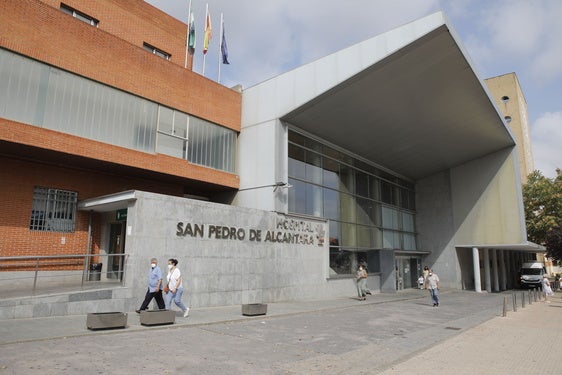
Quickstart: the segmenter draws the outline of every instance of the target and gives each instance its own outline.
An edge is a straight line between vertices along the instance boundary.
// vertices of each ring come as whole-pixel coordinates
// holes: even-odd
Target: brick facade
[[[62,12],[58,8],[61,2],[29,0],[0,0],[0,46],[35,59],[188,113],[234,130],[240,131],[241,105],[241,94],[184,68],[186,25],[160,11],[141,0],[69,1],[64,3],[100,20],[99,27],[93,27]],[[169,62],[143,49],[143,40],[173,54]]]
[[[0,47],[201,118],[236,131],[240,131],[241,111],[241,94],[184,68],[186,25],[141,0],[62,1],[67,5],[100,21],[97,28],[59,11],[61,1],[45,0],[0,0]],[[0,219],[0,256],[12,256],[78,254],[87,252],[89,216],[86,212],[77,212],[76,229],[73,233],[31,231],[29,227],[34,187],[39,186],[77,191],[79,200],[130,190],[140,190],[175,196],[179,196],[210,187],[219,191],[235,191],[239,186],[238,175],[192,164],[185,160],[160,154],[145,153],[38,127],[0,118],[0,192],[2,212]],[[101,247],[102,231],[95,212],[92,230],[91,252],[97,253]],[[166,60],[143,49],[143,41],[172,55]]]

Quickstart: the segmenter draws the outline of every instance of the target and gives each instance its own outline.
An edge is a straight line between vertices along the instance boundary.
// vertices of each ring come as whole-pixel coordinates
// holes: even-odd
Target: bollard
[[[507,313],[507,298],[508,297],[504,296],[503,304],[503,308],[502,317],[506,317]]]
[[[513,295],[512,299],[513,305],[513,311],[516,312],[517,310],[517,304],[516,295],[514,292]]]
[[[539,301],[538,299],[538,295],[536,287],[534,290],[534,302],[538,302]]]
[[[525,308],[525,295],[523,291],[522,294],[522,308]]]
[[[531,291],[529,288],[528,293],[529,306],[530,305],[532,305],[532,298]]]

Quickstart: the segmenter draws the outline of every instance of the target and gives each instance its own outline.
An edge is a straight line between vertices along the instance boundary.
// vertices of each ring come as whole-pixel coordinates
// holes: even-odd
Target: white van
[[[539,262],[530,262],[526,263],[523,263],[521,268],[519,272],[519,281],[521,287],[534,288],[541,288],[541,282],[543,277],[546,273],[546,269],[544,264]]]

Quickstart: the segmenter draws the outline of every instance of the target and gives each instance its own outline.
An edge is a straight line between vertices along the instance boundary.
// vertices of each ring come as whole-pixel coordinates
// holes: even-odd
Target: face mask
[[[170,264],[168,264],[168,269],[170,270],[173,266]]]
[[[152,263],[151,266],[151,268],[155,268],[156,264],[154,263]]]
[[[432,273],[429,273],[429,276],[432,276]]]

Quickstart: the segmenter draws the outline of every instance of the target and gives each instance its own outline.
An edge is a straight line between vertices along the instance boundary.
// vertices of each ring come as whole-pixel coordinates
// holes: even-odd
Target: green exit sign
[[[116,220],[119,221],[123,221],[127,219],[127,209],[121,209],[116,211]]]

